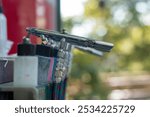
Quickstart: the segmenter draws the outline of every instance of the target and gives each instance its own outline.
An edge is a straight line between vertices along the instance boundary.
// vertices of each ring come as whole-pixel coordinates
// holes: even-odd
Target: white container
[[[7,21],[5,15],[2,13],[2,11],[0,10],[0,40],[2,39],[2,40],[7,40]],[[1,9],[1,8],[0,8]]]
[[[6,57],[7,56],[9,51],[10,51],[12,44],[12,42],[7,39],[7,20],[5,16],[2,11],[2,7],[0,5],[0,57]]]

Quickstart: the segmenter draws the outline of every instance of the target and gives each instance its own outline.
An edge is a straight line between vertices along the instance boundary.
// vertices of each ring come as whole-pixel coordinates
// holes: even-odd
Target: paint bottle
[[[5,40],[7,40],[7,22],[6,17],[3,12],[2,5],[0,5],[0,39]]]

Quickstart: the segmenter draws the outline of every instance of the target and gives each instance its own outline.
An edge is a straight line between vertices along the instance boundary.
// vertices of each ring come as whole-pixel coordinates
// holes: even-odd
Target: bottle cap
[[[0,8],[0,13],[3,13],[3,10],[1,5]]]
[[[3,13],[3,8],[2,5],[3,7],[2,0],[0,0],[0,13]]]

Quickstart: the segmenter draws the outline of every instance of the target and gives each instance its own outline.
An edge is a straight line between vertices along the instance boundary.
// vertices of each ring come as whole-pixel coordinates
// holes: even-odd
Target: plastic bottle
[[[7,35],[7,21],[6,17],[3,12],[2,5],[2,1],[0,0],[0,57],[7,57],[10,50],[12,46],[13,42],[8,40]]]
[[[0,4],[0,41],[2,39],[3,40],[7,40],[7,22],[6,17],[3,13],[2,6]]]

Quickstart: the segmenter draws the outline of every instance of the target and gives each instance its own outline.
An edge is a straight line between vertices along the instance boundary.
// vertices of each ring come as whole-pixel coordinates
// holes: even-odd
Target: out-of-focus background
[[[150,68],[150,7],[150,0],[73,0],[62,0],[61,9],[63,20],[63,27],[67,29],[72,34],[84,36],[99,40],[110,42],[114,44],[114,48],[111,52],[106,54],[102,57],[99,57],[83,53],[83,52],[76,50],[73,51],[74,55],[68,90],[68,98],[71,99],[150,99],[150,76],[149,72]]]
[[[63,28],[69,33],[75,35],[87,37],[93,39],[109,42],[114,44],[114,47],[111,52],[105,54],[101,57],[93,55],[74,49],[72,53],[73,53],[73,58],[72,65],[67,88],[67,99],[150,99],[150,30],[150,0],[29,0],[2,0],[3,3],[4,13],[6,15],[8,27],[8,39],[13,41],[13,46],[8,54],[15,54],[16,50],[17,44],[20,43],[23,36],[26,35],[25,28],[30,26],[59,31]],[[32,43],[40,43],[37,39],[33,38]]]

